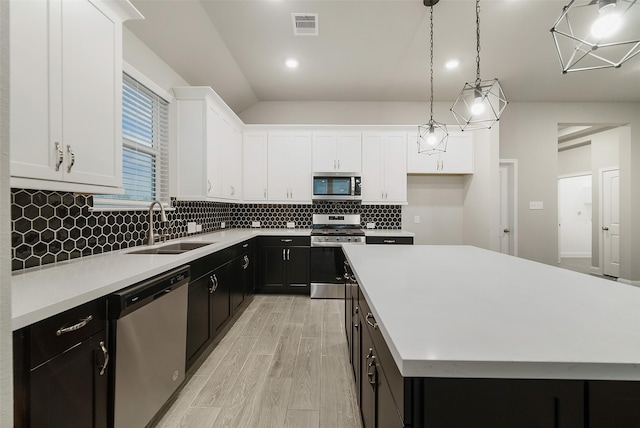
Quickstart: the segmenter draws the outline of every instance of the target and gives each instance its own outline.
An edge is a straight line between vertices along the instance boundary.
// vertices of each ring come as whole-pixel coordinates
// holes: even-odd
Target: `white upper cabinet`
[[[246,202],[267,202],[267,185],[268,181],[267,164],[267,131],[263,132],[245,132],[243,144],[243,197]]]
[[[332,173],[360,173],[362,169],[362,155],[361,132],[336,132],[318,131],[313,133],[313,172]]]
[[[122,184],[122,142],[121,137],[122,87],[122,21],[129,19],[141,19],[141,15],[130,3],[109,1],[93,2],[85,0],[69,1],[44,1],[16,1],[11,3],[10,14],[10,102],[11,186],[50,190],[109,193],[120,193]]]
[[[177,145],[176,174],[176,197],[184,199],[199,199],[206,198],[218,200],[240,200],[242,196],[242,137],[240,121],[232,115],[226,106],[210,87],[175,87],[174,91],[177,103]]]
[[[417,133],[410,133],[407,143],[408,150],[407,155],[407,169],[409,174],[473,174],[474,170],[474,136],[472,131],[464,132],[451,132],[448,139],[446,152],[432,155],[417,152]]]
[[[269,201],[273,201],[293,203],[311,203],[311,184],[312,180],[311,167],[312,148],[311,139],[311,132],[303,131],[274,131],[268,133],[268,148],[267,163],[268,177],[267,196]]]
[[[362,183],[363,203],[381,204],[390,203],[405,204],[407,200],[407,135],[403,132],[364,132],[363,137],[363,158]]]

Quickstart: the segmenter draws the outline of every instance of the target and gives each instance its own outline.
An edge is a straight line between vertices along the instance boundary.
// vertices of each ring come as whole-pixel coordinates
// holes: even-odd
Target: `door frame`
[[[603,176],[605,172],[612,171],[616,171],[620,172],[620,166],[613,166],[611,167],[600,168],[598,171],[598,199],[599,197],[598,205],[599,219],[598,231],[601,235],[601,237],[599,239],[599,265],[597,270],[597,274],[602,275],[604,274],[604,241],[601,234],[603,225],[604,204],[603,203],[604,199],[603,190]],[[594,267],[591,269],[595,271]]]
[[[509,184],[511,188],[511,194],[512,198],[509,211],[511,227],[510,238],[510,254],[516,257],[518,256],[518,159],[499,159],[499,170],[502,166],[507,167]],[[500,199],[500,203],[499,210],[502,203]]]

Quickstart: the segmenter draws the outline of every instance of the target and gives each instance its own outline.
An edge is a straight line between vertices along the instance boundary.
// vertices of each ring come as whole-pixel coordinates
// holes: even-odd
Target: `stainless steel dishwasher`
[[[113,427],[118,428],[143,428],[148,424],[185,378],[187,307],[189,272],[189,266],[184,266],[132,286],[111,295],[109,301],[109,307],[112,341],[115,345],[114,371],[112,375],[113,409]]]

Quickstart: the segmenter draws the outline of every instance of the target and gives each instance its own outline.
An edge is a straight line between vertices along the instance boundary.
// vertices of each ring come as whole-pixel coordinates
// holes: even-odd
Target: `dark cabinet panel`
[[[187,322],[187,352],[186,356],[187,362],[187,368],[189,368],[201,353],[211,337],[210,326],[211,328],[209,301],[210,276],[205,275],[195,281],[190,282],[189,287],[188,303]]]
[[[589,418],[588,428],[640,428],[640,382],[626,381],[588,381],[586,387],[588,392]]]
[[[30,375],[30,416],[32,428],[42,427],[97,428],[107,428],[107,373],[100,374],[104,359],[100,343],[106,343],[106,335],[104,330],[101,334],[94,336],[33,370]]]
[[[286,247],[264,247],[261,249],[262,255],[261,259],[262,281],[263,290],[275,287],[280,288],[285,286]]]
[[[210,295],[211,325],[212,334],[214,337],[220,332],[225,322],[231,317],[230,295],[232,284],[237,277],[235,270],[236,263],[231,261],[212,272],[209,291]]]
[[[376,392],[375,383],[371,381],[375,374],[377,368],[375,364],[372,360],[374,356],[373,342],[366,330],[362,330],[361,335],[360,375],[359,377],[360,387],[360,401],[359,401],[363,424],[363,428],[375,428],[376,402]]]
[[[559,380],[484,379],[469,379],[435,378],[423,380],[424,394],[421,405],[425,420],[424,427],[429,428],[500,428],[572,428],[584,426],[583,381]]]
[[[310,248],[306,247],[292,247],[287,249],[287,262],[286,266],[287,270],[287,282],[290,287],[297,287],[308,288],[309,284],[310,260]]]
[[[397,245],[413,245],[414,241],[413,237],[405,237],[407,236],[399,237],[392,237],[370,236],[366,236],[366,244],[374,244]]]

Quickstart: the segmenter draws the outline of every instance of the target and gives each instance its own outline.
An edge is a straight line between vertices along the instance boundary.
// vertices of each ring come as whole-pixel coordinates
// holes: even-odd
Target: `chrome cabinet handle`
[[[281,242],[288,243],[292,242],[292,239],[281,239]]]
[[[377,383],[377,376],[376,363],[375,361],[376,357],[372,355],[371,360],[368,364],[367,369],[368,381],[370,385],[374,385],[374,387]]]
[[[282,252],[282,260],[285,261],[286,259],[286,249],[283,249]]]
[[[243,259],[244,260],[243,269],[245,269],[245,271],[248,267],[250,262],[248,257],[246,254]]]
[[[105,345],[104,341],[100,341],[99,345],[103,353],[104,361],[103,365],[102,365],[99,373],[101,377],[105,374],[109,361],[109,354],[105,346]]]
[[[243,248],[247,248],[249,245],[250,244],[246,243],[242,245]]]
[[[267,196],[267,190],[268,189],[264,188],[264,197],[266,200]]]
[[[59,171],[60,167],[63,162],[64,153],[59,142],[55,142],[55,147],[57,154],[57,159],[55,167],[55,171]]]
[[[338,169],[337,168],[337,164],[335,158],[333,164],[334,162],[334,170]]]
[[[210,193],[212,186],[211,182],[209,181],[211,180],[207,180],[207,193]]]
[[[508,228],[506,228],[502,231],[505,233],[509,233],[510,231],[510,229]]]
[[[210,294],[214,293],[217,289],[219,284],[218,285],[218,280],[215,274],[214,274],[210,276],[210,280],[211,286],[209,289]]]
[[[56,332],[56,336],[60,336],[63,334],[75,331],[84,327],[93,319],[93,315],[90,315],[85,318],[80,320],[80,322],[71,326],[59,328]]]
[[[290,258],[290,249],[287,249],[287,259],[289,262]]]
[[[354,315],[358,315],[359,313],[359,306],[356,306],[355,309]]]
[[[371,348],[370,347],[368,353],[366,357],[366,361],[368,361],[372,356],[373,358],[373,349]]]
[[[370,311],[366,316],[365,318],[368,325],[369,325],[375,329],[378,329],[378,326],[377,322],[375,322],[375,319],[372,313]],[[368,320],[371,318],[373,319],[375,323],[373,323],[372,323]]]
[[[396,240],[386,240],[386,239],[382,241],[386,244],[392,244],[396,243]]]
[[[602,229],[604,231],[608,231],[609,229],[609,227],[603,226]]]
[[[70,161],[67,168],[67,172],[70,173],[73,166],[74,166],[75,162],[75,155],[73,151],[72,150],[70,145],[67,145],[67,152],[69,156]]]
[[[337,163],[338,166],[337,169],[340,170],[340,161],[338,158]]]

